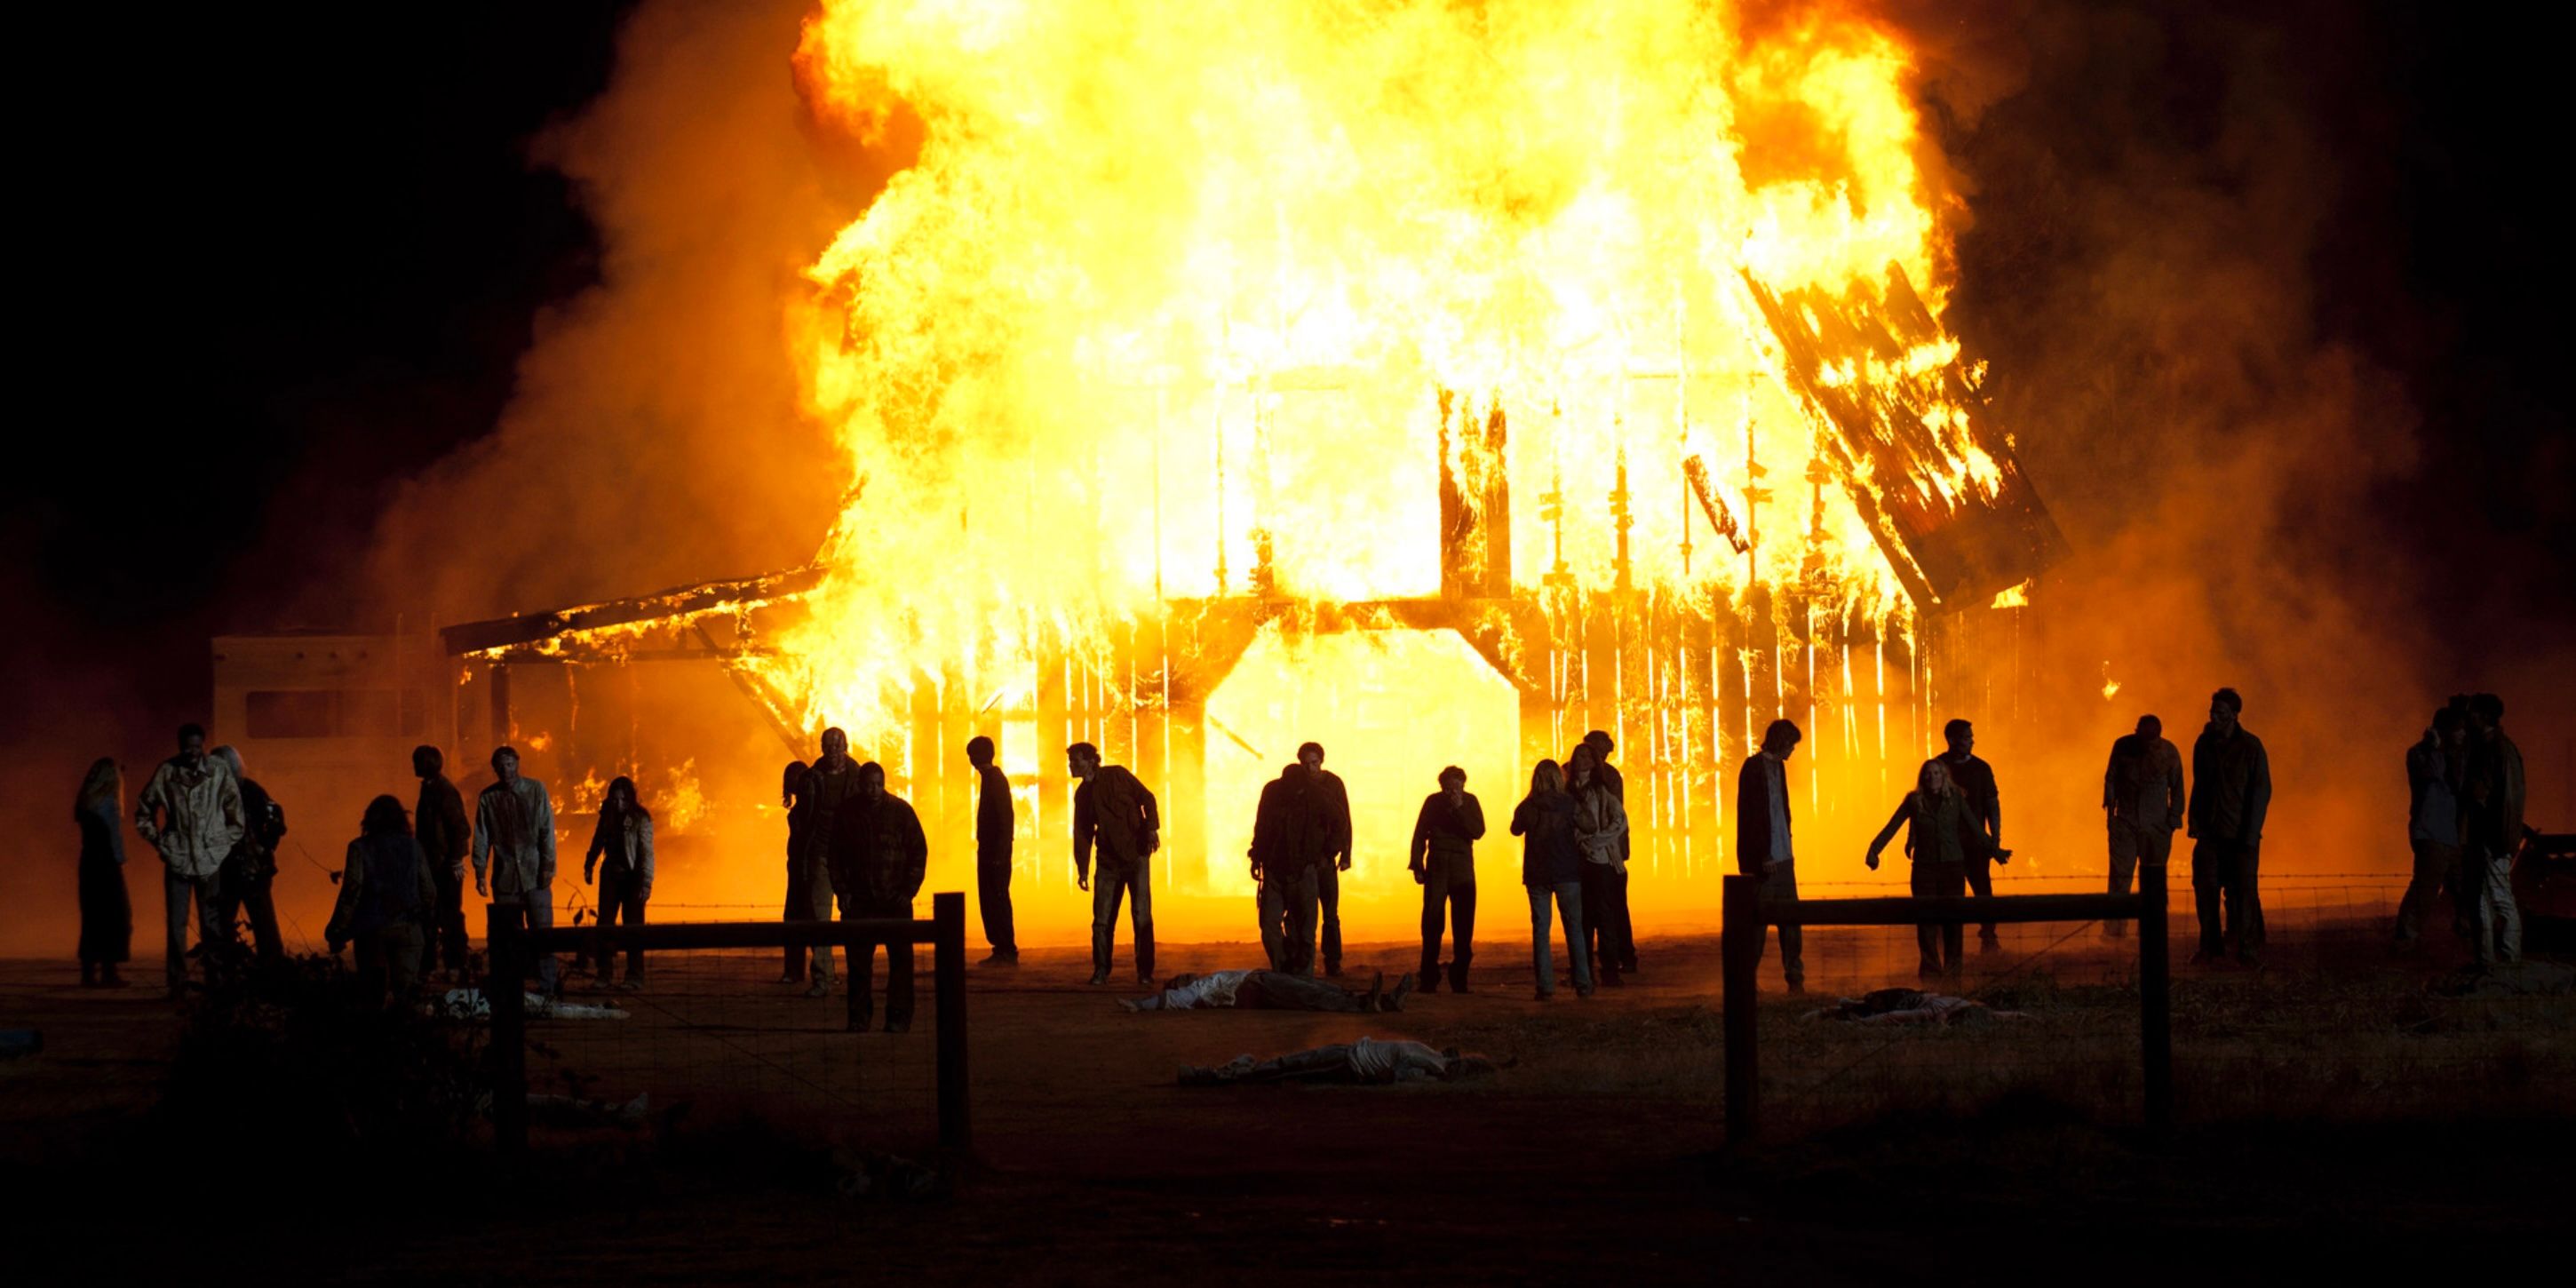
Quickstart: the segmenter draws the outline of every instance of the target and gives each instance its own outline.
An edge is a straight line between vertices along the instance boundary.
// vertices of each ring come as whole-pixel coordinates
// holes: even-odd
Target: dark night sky
[[[445,9],[347,5],[317,17],[196,13],[146,36],[97,30],[69,39],[120,48],[115,85],[95,91],[97,129],[49,137],[32,163],[56,174],[59,230],[41,256],[74,262],[47,346],[78,376],[66,418],[29,427],[72,447],[68,463],[13,473],[0,512],[1,586],[19,598],[21,630],[3,660],[18,685],[73,651],[136,676],[154,711],[187,712],[203,701],[205,637],[224,628],[274,625],[266,605],[347,567],[352,541],[393,484],[491,429],[538,310],[592,281],[597,249],[563,182],[527,163],[528,138],[602,89],[623,4],[558,2]],[[2409,484],[2384,489],[2388,523],[2418,544],[2451,544],[2522,567],[2537,617],[2565,620],[2570,599],[2569,443],[2561,403],[2566,221],[2547,196],[2562,75],[2546,41],[2510,39],[2478,13],[2429,5],[2380,7],[2312,46],[2298,34],[2305,17],[2348,10],[2293,6],[2283,17],[2285,58],[2307,62],[2324,110],[2349,117],[2341,192],[2320,241],[2321,325],[2404,377],[2437,445]],[[2170,128],[2187,131],[2210,112],[2177,77]]]

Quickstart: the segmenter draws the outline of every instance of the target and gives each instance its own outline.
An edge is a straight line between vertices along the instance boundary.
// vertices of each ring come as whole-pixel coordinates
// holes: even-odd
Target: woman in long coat
[[[77,879],[81,926],[78,950],[83,987],[126,987],[117,967],[130,958],[131,908],[124,878],[125,853],[122,841],[122,774],[114,759],[100,758],[89,768],[72,811],[82,837]]]

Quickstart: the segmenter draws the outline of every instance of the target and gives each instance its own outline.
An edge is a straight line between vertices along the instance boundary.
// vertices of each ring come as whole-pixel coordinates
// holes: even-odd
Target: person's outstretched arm
[[[1882,851],[1905,821],[1911,802],[1910,796],[1901,800],[1883,828],[1878,832],[1868,848],[1866,866],[1873,870],[1877,869]]]

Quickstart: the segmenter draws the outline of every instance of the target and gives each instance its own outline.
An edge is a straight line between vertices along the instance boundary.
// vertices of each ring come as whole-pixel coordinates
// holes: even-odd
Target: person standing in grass
[[[1869,846],[1865,865],[1875,872],[1882,852],[1901,825],[1908,830],[1904,849],[1911,859],[1910,894],[1916,898],[1963,897],[1972,865],[1986,861],[1993,847],[1965,797],[1951,781],[1945,760],[1935,756],[1920,767],[1916,788],[1907,794]],[[1960,921],[1918,923],[1919,975],[1928,978],[1961,971],[1965,927]]]
[[[1533,931],[1533,963],[1537,998],[1544,1001],[1553,995],[1554,979],[1550,941],[1550,899],[1563,922],[1568,954],[1578,996],[1589,997],[1594,993],[1594,981],[1585,947],[1582,901],[1583,856],[1576,838],[1576,803],[1564,789],[1562,769],[1550,758],[1534,767],[1529,794],[1515,807],[1510,833],[1524,838],[1523,881],[1528,893]]]

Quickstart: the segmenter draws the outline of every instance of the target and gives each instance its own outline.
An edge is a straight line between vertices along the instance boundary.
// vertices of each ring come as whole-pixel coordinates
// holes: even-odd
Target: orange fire
[[[1916,161],[1922,147],[1904,50],[1883,30],[1824,9],[1754,37],[1730,11],[1675,3],[1338,6],[958,3],[930,6],[828,0],[807,25],[797,64],[825,112],[874,139],[917,117],[919,155],[812,266],[813,296],[796,320],[812,410],[840,427],[856,483],[809,626],[784,641],[782,677],[823,711],[858,720],[917,667],[966,654],[999,682],[1025,662],[1026,627],[1244,589],[1266,543],[1278,587],[1293,596],[1350,600],[1432,592],[1437,391],[1506,407],[1516,420],[1508,469],[1521,496],[1607,497],[1621,452],[1638,496],[1678,495],[1682,459],[1705,458],[1718,491],[1744,510],[1755,466],[1784,494],[1808,474],[1818,437],[1743,279],[1875,307],[1897,276],[1938,310],[1948,242]],[[1833,580],[1894,610],[1898,594],[1850,503],[1828,489],[1818,530]],[[1680,582],[1681,508],[1641,505],[1632,532],[1640,581]],[[1688,575],[1724,585],[1800,578],[1807,543],[1770,542],[1758,567],[1706,558]],[[1567,524],[1562,562],[1583,583],[1610,580],[1609,523]],[[1825,383],[1893,386],[1956,362],[1955,339],[1880,371],[1827,370]],[[1960,431],[1944,491],[1992,490],[1994,463]],[[1545,572],[1558,562],[1549,532],[1526,523],[1514,529],[1514,567]],[[1933,389],[1920,409],[1935,425],[1963,425],[1971,412]]]
[[[1937,323],[1951,274],[1945,204],[1927,175],[1907,51],[1891,31],[1828,4],[1785,18],[1664,0],[1357,4],[825,0],[806,23],[795,66],[818,115],[909,162],[814,261],[790,322],[809,411],[839,429],[852,482],[803,616],[746,663],[812,727],[838,722],[900,773],[918,689],[992,717],[1014,776],[1062,772],[1026,719],[1046,638],[1095,666],[1101,703],[1151,714],[1168,678],[1123,672],[1105,638],[1114,626],[1229,597],[1342,604],[1439,595],[1442,474],[1504,477],[1523,504],[1507,523],[1512,587],[1545,596],[1613,586],[1739,603],[1750,586],[1789,587],[1853,619],[1906,620],[1922,579],[1892,565],[1875,496],[1934,516],[1998,492],[2005,474],[1974,426],[1981,375]],[[1289,756],[1295,724],[1356,732],[1341,765],[1404,770],[1406,787],[1388,799],[1354,797],[1363,830],[1392,848],[1440,762],[1467,761],[1494,806],[1522,774],[1507,682],[1454,719],[1388,704],[1389,694],[1445,691],[1466,650],[1433,645],[1318,649],[1289,613],[1258,645],[1290,659],[1241,667],[1207,703],[1209,814],[1226,815]],[[1835,399],[1860,419],[1893,408],[1917,436],[1909,478],[1831,438]],[[1366,671],[1341,712],[1299,705],[1317,665]],[[1838,328],[1896,318],[1897,350],[1829,344]],[[1460,427],[1499,412],[1511,427],[1499,461]],[[1232,829],[1210,826],[1207,877],[1233,869]]]

